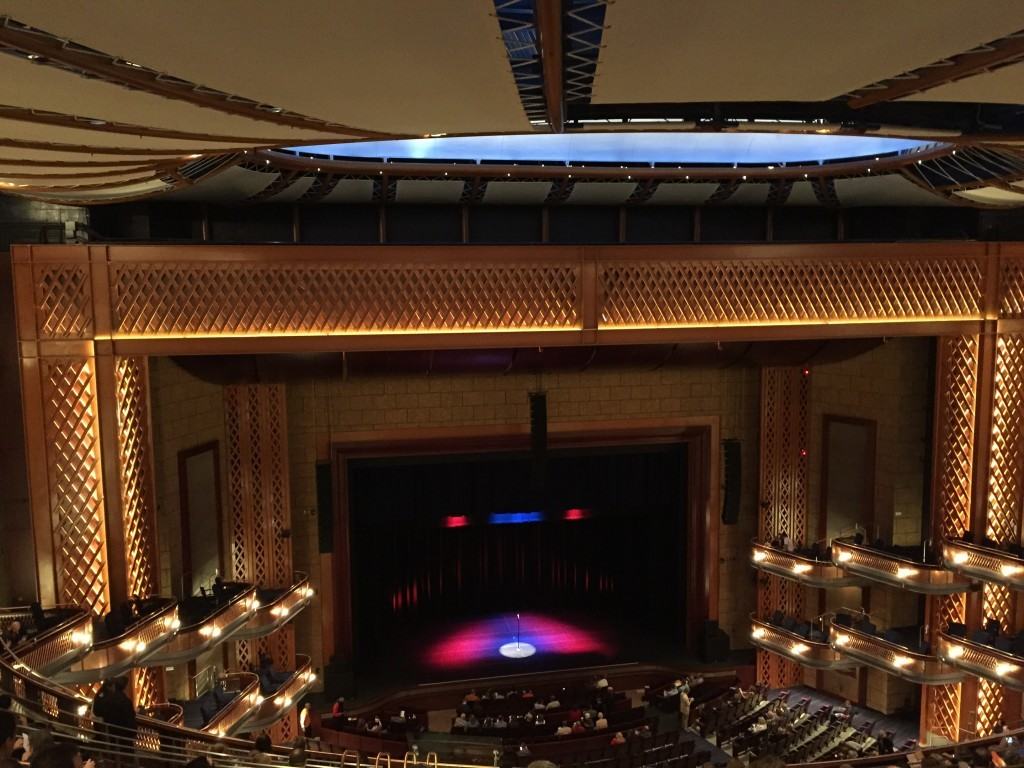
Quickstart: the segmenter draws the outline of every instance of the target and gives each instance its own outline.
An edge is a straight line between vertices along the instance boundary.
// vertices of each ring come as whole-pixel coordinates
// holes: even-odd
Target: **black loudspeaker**
[[[742,474],[740,442],[735,439],[722,440],[724,471],[724,488],[722,512],[722,523],[728,525],[732,525],[738,523],[740,507],[741,478]]]
[[[531,489],[535,504],[541,509],[546,509],[546,464],[547,442],[547,404],[545,392],[530,392],[529,396],[530,414],[530,440],[532,464],[531,469]]]
[[[730,639],[727,633],[719,627],[718,622],[713,620],[704,621],[703,629],[700,639],[700,657],[703,662],[727,662],[731,649]]]
[[[334,544],[334,518],[331,464],[325,462],[316,464],[315,471],[317,506],[318,541],[320,553],[332,553]]]
[[[547,404],[545,392],[529,392],[531,450],[535,458],[539,455],[543,456],[547,448]]]

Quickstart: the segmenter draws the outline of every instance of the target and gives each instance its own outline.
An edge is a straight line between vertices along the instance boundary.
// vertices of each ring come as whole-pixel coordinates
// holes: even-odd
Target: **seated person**
[[[379,733],[384,731],[384,726],[380,718],[381,717],[374,717],[372,722],[368,723],[366,728],[367,732],[374,733]]]
[[[480,701],[480,698],[476,692],[475,689],[471,689],[469,693],[466,694],[463,701],[465,703],[474,703]]]
[[[587,732],[587,730],[580,720],[576,720],[572,726],[572,733],[575,735],[583,734]]]
[[[620,731],[617,731],[613,736],[609,743],[613,746],[623,745],[626,741],[624,734]]]
[[[466,718],[462,712],[458,712],[453,720],[453,728],[458,729],[465,730],[468,726],[468,722]]]
[[[594,687],[597,689],[607,688],[609,684],[607,678],[602,674],[597,680]]]
[[[272,660],[267,654],[260,655],[258,674],[261,691],[264,695],[277,691],[280,686],[292,677],[291,673],[276,670]]]
[[[557,736],[567,736],[572,734],[572,729],[569,725],[568,721],[563,721],[560,726],[556,729],[555,734]]]
[[[561,704],[557,697],[553,695],[550,698],[545,707],[548,710],[555,710],[561,708]]]
[[[607,729],[609,724],[607,720],[602,712],[598,712],[594,724],[594,729],[599,730]]]

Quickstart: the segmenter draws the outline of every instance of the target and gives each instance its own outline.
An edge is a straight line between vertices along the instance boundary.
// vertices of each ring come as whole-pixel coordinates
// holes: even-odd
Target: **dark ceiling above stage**
[[[835,362],[852,358],[885,343],[883,339],[855,339],[764,342],[725,342],[718,344],[697,344],[487,349],[391,352],[359,352],[301,355],[184,356],[172,358],[178,365],[199,378],[218,384],[282,382],[314,377],[352,377],[402,375],[508,374],[626,368],[656,369],[683,367],[723,368],[733,366],[809,365]]]

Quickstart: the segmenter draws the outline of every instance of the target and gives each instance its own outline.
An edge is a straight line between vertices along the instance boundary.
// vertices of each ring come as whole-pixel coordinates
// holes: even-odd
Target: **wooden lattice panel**
[[[100,616],[108,610],[109,598],[101,460],[93,363],[88,359],[47,359],[42,362],[44,420],[52,523],[57,553],[59,597],[62,602],[88,608]]]
[[[1024,456],[1024,355],[1024,335],[1001,335],[997,339],[992,418],[991,459],[987,502],[987,535],[997,542],[1018,543],[1020,535],[1019,515],[1021,494],[1021,467]]]
[[[948,538],[959,538],[970,528],[970,518],[979,356],[979,341],[977,336],[942,337],[939,350],[942,382],[938,429],[939,449],[937,453],[938,467],[938,521],[941,535]]]
[[[1000,277],[1000,317],[1007,319],[1017,319],[1024,318],[1024,260],[1014,259],[1007,259],[1003,262]]]
[[[969,318],[980,317],[983,277],[981,262],[971,258],[869,259],[761,259],[622,262],[603,263],[599,269],[604,298],[601,321],[604,326],[666,326],[720,324],[788,323]]]
[[[786,532],[794,541],[805,542],[807,531],[807,452],[809,417],[809,377],[801,368],[766,368],[762,370],[761,389],[761,462],[760,497],[763,503],[759,520],[759,539],[765,541]],[[804,592],[802,585],[780,578],[759,576],[758,607],[763,617],[778,609],[787,615],[801,616],[803,612]],[[758,679],[775,687],[793,685],[799,681],[801,673],[799,665],[776,655],[758,651]]]
[[[380,266],[307,263],[264,265],[250,263],[121,264],[112,268],[111,287],[115,333],[132,335],[295,334],[553,328],[577,327],[578,267],[570,264],[413,264]]]
[[[285,388],[279,384],[225,387],[225,407],[229,501],[231,520],[231,568],[234,579],[269,587],[291,586],[293,579],[291,539],[282,534],[291,527],[290,510]],[[279,670],[295,669],[295,650],[294,629],[289,625],[266,637],[236,642],[236,662],[240,670],[255,669],[261,654],[268,654]],[[295,737],[294,716],[275,724],[273,731],[275,742],[279,743]]]
[[[88,270],[82,265],[44,264],[34,267],[36,320],[40,337],[48,339],[87,338],[93,335],[93,314],[91,284]]]
[[[996,725],[1002,717],[1003,693],[1002,686],[986,678],[979,678],[978,686],[977,725],[977,736],[985,736],[994,732]]]
[[[120,357],[115,360],[120,481],[127,583],[128,594],[138,596],[150,596],[158,593],[157,558],[153,476],[150,453],[147,371],[146,359],[139,357]]]

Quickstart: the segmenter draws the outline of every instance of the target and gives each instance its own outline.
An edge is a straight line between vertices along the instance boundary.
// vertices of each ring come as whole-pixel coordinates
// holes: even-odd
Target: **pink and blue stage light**
[[[591,630],[543,614],[521,613],[518,636],[516,613],[510,613],[468,622],[436,642],[426,651],[425,662],[436,669],[455,669],[501,659],[503,655],[500,648],[518,642],[535,648],[534,658],[562,656],[567,658],[578,655],[597,655],[612,658],[614,650],[606,640]]]

